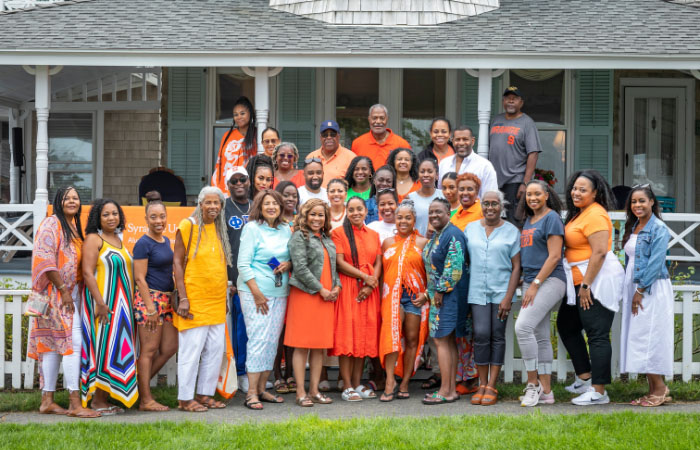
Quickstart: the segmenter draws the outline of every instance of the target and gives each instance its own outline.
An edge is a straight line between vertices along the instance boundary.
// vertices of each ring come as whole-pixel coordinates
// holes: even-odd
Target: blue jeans
[[[231,304],[232,328],[231,332],[232,338],[232,345],[236,361],[237,374],[240,376],[246,374],[246,348],[248,339],[247,336],[243,314],[241,308],[239,295],[235,294],[231,300]]]

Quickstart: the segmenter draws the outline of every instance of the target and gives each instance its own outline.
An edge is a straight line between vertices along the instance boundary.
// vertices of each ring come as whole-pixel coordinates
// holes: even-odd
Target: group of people
[[[293,392],[300,407],[331,403],[327,367],[339,365],[338,388],[344,401],[409,399],[409,380],[421,364],[432,359],[433,374],[423,385],[430,390],[421,402],[430,405],[454,402],[467,393],[473,405],[492,405],[498,402],[497,382],[506,349],[505,329],[519,285],[523,302],[514,326],[528,379],[521,405],[552,404],[550,315],[557,310],[557,327],[577,375],[567,390],[580,394],[571,401],[579,406],[610,402],[604,387],[611,382],[611,325],[622,298],[622,372],[647,373],[650,392],[633,403],[642,406],[658,406],[671,399],[662,377],[673,375],[673,294],[664,261],[669,234],[660,218],[658,202],[649,186],[634,186],[628,199],[625,237],[626,271],[612,252],[611,191],[605,179],[594,170],[579,171],[570,178],[566,191],[566,219],[562,221],[562,202],[549,185],[532,177],[540,142],[523,112],[520,91],[512,86],[503,93],[504,114],[493,119],[489,160],[473,153],[474,133],[464,125],[453,130],[445,118],[432,121],[430,146],[418,154],[386,127],[388,111],[378,104],[369,110],[370,131],[355,140],[351,150],[340,147],[339,125],[330,119],[320,126],[322,147],[308,155],[299,171],[299,150],[271,128],[262,133],[265,154],[257,155],[253,106],[244,98],[234,105],[234,125],[222,142],[211,184],[200,191],[193,215],[179,223],[173,246],[163,233],[167,226],[167,209],[154,192],[145,208],[148,230],[130,254],[119,237],[126,221],[121,207],[111,199],[94,200],[84,232],[80,220],[81,200],[72,186],[57,190],[53,213],[37,229],[33,259],[33,289],[51,298],[47,315],[37,318],[30,337],[30,356],[40,360],[42,397],[41,412],[89,418],[123,411],[108,402],[109,396],[130,408],[140,396],[140,410],[167,411],[150,393],[149,382],[176,352],[179,408],[193,413],[227,406],[213,397],[228,338],[232,345],[247,409],[262,410],[264,403],[284,403],[282,394]],[[66,412],[52,400],[61,359],[71,406]],[[367,362],[371,380],[362,381]]]

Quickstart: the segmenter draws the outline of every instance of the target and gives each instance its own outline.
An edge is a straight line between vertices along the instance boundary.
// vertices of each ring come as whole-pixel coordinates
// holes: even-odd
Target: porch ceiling
[[[343,65],[361,67],[497,67],[533,67],[581,68],[585,66],[615,68],[633,67],[700,68],[700,9],[661,0],[502,0],[499,10],[437,26],[399,27],[331,25],[270,8],[268,0],[94,0],[50,8],[0,15],[0,29],[12,31],[0,35],[0,64],[114,65],[115,57],[129,65],[220,66],[253,65],[322,66]]]

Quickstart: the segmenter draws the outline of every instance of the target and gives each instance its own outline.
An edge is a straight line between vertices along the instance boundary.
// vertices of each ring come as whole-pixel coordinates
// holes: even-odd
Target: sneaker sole
[[[600,405],[609,404],[611,400],[607,399],[603,401],[591,402],[577,402],[573,400],[572,399],[572,404],[579,406],[587,406]]]

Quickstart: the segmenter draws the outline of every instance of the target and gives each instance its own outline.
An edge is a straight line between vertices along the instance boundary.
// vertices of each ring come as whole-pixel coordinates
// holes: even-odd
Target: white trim
[[[93,198],[103,198],[104,176],[104,110],[98,110],[93,115],[94,132],[93,135],[93,159],[94,163],[93,182]]]
[[[456,54],[452,52],[423,54],[419,53],[385,53],[357,52],[350,49],[344,52],[326,53],[308,51],[289,53],[170,51],[156,50],[107,50],[97,51],[91,50],[53,51],[39,49],[15,51],[5,50],[0,52],[0,65],[24,65],[113,66],[116,59],[125,66],[146,66],[189,67],[230,66],[232,59],[242,66],[295,67],[397,68],[407,68],[462,69],[466,68],[519,69],[656,69],[695,70],[700,69],[700,54],[638,54],[598,53],[581,54],[577,53],[538,53],[534,54],[521,52],[475,53]]]
[[[389,112],[388,127],[396,134],[402,135],[401,123],[403,116],[403,68],[380,68],[378,79],[378,99],[379,103],[387,107]],[[372,105],[367,105],[368,109]]]
[[[206,178],[206,173],[209,173],[210,168],[214,168],[214,154],[217,150],[214,149],[215,143],[214,143],[216,107],[217,83],[217,77],[219,73],[216,67],[210,67],[206,69],[205,82],[205,103],[204,108],[205,112],[204,125],[204,159],[203,164],[204,172],[200,175]]]
[[[51,102],[51,112],[78,112],[103,111],[143,110],[160,110],[160,101],[153,100],[151,101],[133,101],[129,102],[123,101],[111,102]],[[26,109],[31,111],[35,111],[35,103],[32,101],[22,103],[20,109]]]

